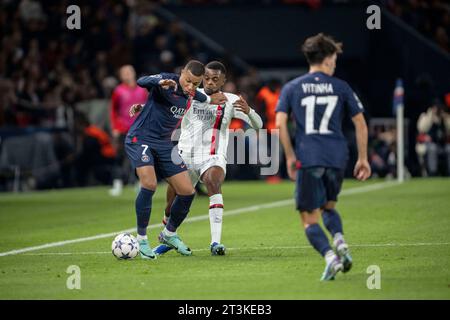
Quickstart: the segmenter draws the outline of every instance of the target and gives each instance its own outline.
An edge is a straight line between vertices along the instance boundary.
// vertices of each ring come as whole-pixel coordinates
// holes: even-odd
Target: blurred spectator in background
[[[428,38],[433,40],[440,47],[445,51],[450,52],[450,44],[449,40],[450,32],[450,8],[448,0],[388,0],[386,1],[388,9],[412,26]]]
[[[99,183],[104,184],[110,184],[112,180],[112,174],[115,163],[116,153],[109,136],[105,131],[89,123],[87,116],[83,113],[79,112],[75,114],[75,130],[77,143],[77,147],[75,165],[75,175],[78,186],[85,186]]]
[[[0,127],[15,126],[15,117],[14,112],[15,106],[17,102],[17,97],[14,91],[14,84],[11,80],[0,78]]]
[[[275,111],[277,103],[279,98],[281,87],[281,82],[277,79],[272,79],[268,81],[266,85],[261,88],[258,92],[256,96],[257,108],[264,120],[265,128],[271,131],[276,128],[275,121]]]
[[[14,177],[14,185],[13,189],[16,191],[26,190],[41,189],[53,187],[60,174],[60,167],[55,154],[52,136],[46,132],[36,132],[38,133],[15,136],[5,140],[2,146],[2,151],[0,155],[0,171],[7,175],[10,174]]]
[[[370,134],[369,157],[369,162],[371,166],[373,177],[380,177],[393,178],[396,174],[397,157],[396,152],[396,138],[397,132],[395,128],[387,128],[383,126],[375,126],[373,130]]]
[[[274,131],[276,128],[275,120],[276,114],[275,110],[277,105],[280,94],[281,88],[281,82],[277,79],[270,79],[265,86],[262,87],[258,92],[256,96],[256,107],[259,113],[263,119],[264,127],[268,132],[267,143],[267,147],[268,153],[262,153],[265,154],[272,155],[270,148],[272,139],[276,139],[278,141],[277,131]],[[279,174],[271,176],[266,177],[266,181],[269,183],[277,183],[281,181]],[[282,148],[279,148],[280,152],[277,158],[276,156],[272,157],[272,161],[276,161],[278,164],[273,165],[276,167],[279,167],[279,163],[284,163],[281,159],[282,155]]]
[[[48,187],[63,186],[74,186],[80,183],[75,180],[74,167],[82,167],[93,161],[86,156],[76,156],[75,148],[78,144],[75,140],[73,114],[84,111],[89,122],[106,132],[112,127],[113,144],[118,148],[118,161],[126,171],[114,170],[114,177],[118,177],[110,193],[114,195],[120,194],[122,180],[133,179],[132,175],[127,176],[128,169],[122,154],[122,138],[132,120],[128,116],[129,105],[146,101],[141,95],[139,86],[133,90],[135,73],[131,65],[120,70],[122,84],[112,93],[117,84],[114,71],[131,60],[139,73],[172,72],[191,58],[197,58],[207,63],[213,53],[186,32],[179,21],[168,21],[157,13],[158,2],[106,0],[80,3],[83,21],[81,30],[68,30],[60,17],[66,17],[67,2],[23,0],[18,1],[0,1],[0,123],[1,129],[7,128],[19,135],[25,131],[46,129],[54,138],[57,160],[61,162],[63,175],[59,182],[48,183]],[[234,88],[235,92],[245,91],[251,97],[259,85],[256,70],[252,71],[241,80],[233,77],[235,83],[240,85]],[[2,145],[15,134],[11,134],[0,141]],[[85,147],[92,144],[87,140]],[[85,161],[78,166],[77,161]],[[234,68],[230,64],[231,74]],[[132,96],[128,97],[128,92],[132,92]],[[109,111],[110,117],[104,115]],[[86,142],[85,135],[82,140]]]
[[[113,188],[108,192],[113,196],[118,196],[122,193],[123,181],[128,182],[129,174],[131,167],[124,151],[124,143],[125,137],[135,117],[130,117],[129,112],[130,107],[135,104],[145,104],[148,94],[147,90],[138,86],[136,82],[136,74],[132,65],[123,65],[119,71],[119,76],[122,83],[117,86],[112,93],[110,109],[110,115],[112,136],[112,140],[117,153],[117,165],[114,173]]]
[[[111,124],[112,143],[117,149],[118,161],[126,171],[113,171],[113,177],[117,178],[110,192],[114,195],[120,194],[122,183],[132,178],[122,155],[122,140],[129,124],[127,105],[127,92],[133,92],[134,72],[131,66],[121,69],[120,76],[122,83],[112,92],[118,82],[114,71],[131,61],[138,73],[176,72],[176,68],[190,59],[197,59],[203,62],[219,59],[225,62],[230,69],[229,80],[223,91],[242,94],[251,106],[265,108],[259,112],[266,117],[266,128],[270,130],[273,126],[272,114],[273,102],[277,94],[276,84],[268,84],[261,89],[262,81],[258,70],[252,66],[244,70],[230,62],[229,53],[219,53],[207,48],[205,44],[184,29],[183,24],[176,20],[170,21],[158,12],[158,2],[147,1],[109,0],[80,2],[82,17],[82,30],[68,30],[65,25],[67,1],[50,1],[22,0],[17,1],[0,1],[0,127],[16,130],[17,136],[34,129],[52,134],[57,161],[61,164],[61,181],[40,185],[57,186],[73,186],[84,182],[75,180],[74,168],[91,167],[99,161],[91,159],[86,153],[80,157],[80,145],[75,139],[84,141],[82,151],[94,144],[84,130],[74,131],[74,114],[84,110],[89,123],[96,125],[97,144],[107,138],[98,132],[108,132]],[[259,179],[256,166],[231,166],[229,178]],[[316,8],[326,2],[317,0],[257,0],[250,3],[275,4],[291,4]],[[444,16],[442,20],[437,19],[432,38],[437,33],[441,43],[445,43],[445,36],[437,26],[444,27],[448,36],[448,16]],[[243,0],[218,0],[214,1],[194,1],[201,5],[247,3]],[[243,121],[234,120],[229,129],[245,129]],[[192,1],[170,0],[162,3],[183,4]],[[14,135],[10,134],[2,140],[2,145]],[[428,8],[435,8],[440,1],[434,1]],[[112,184],[111,177],[100,179]],[[247,146],[247,152],[256,152]],[[110,162],[108,156],[101,161]],[[108,165],[108,171],[115,166]],[[425,1],[419,1],[423,7]],[[402,2],[400,8],[406,5]]]
[[[436,101],[428,110],[420,115],[417,124],[418,134],[416,147],[416,151],[419,158],[419,162],[422,167],[422,173],[426,175],[435,176],[439,174],[450,175],[450,116],[448,108],[438,101]]]

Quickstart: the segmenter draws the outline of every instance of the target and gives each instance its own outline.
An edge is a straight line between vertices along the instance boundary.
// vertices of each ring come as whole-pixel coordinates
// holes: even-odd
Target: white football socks
[[[341,242],[345,242],[343,235],[341,233],[337,232],[334,236],[333,238],[333,242],[335,246],[336,246],[338,242],[343,241]]]
[[[335,259],[336,255],[333,251],[334,250],[330,250],[326,252],[325,257],[326,264],[332,263],[333,259]]]
[[[209,217],[210,221],[211,237],[211,243],[220,243],[221,239],[222,228],[223,210],[223,199],[222,194],[215,194],[210,197]]]
[[[147,240],[148,239],[147,235],[143,236],[144,235],[137,234],[137,237],[136,237],[138,241]]]
[[[170,231],[166,228],[164,228],[163,232],[165,235],[170,237],[175,235],[177,234],[176,232],[172,232]]]

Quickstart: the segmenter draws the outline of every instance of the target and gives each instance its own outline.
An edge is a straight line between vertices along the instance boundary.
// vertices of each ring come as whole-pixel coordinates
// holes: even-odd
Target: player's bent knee
[[[224,176],[223,169],[218,167],[214,167],[210,169],[203,175],[202,180],[210,194],[214,194],[221,193],[221,186],[223,182],[224,178]]]
[[[157,186],[157,182],[155,178],[150,175],[144,175],[146,174],[142,175],[141,175],[139,179],[142,187],[149,190],[156,190]]]
[[[326,203],[324,207],[325,210],[330,210],[335,209],[336,203],[335,201],[330,201]]]
[[[152,167],[146,166],[142,167],[137,168],[136,172],[140,183],[143,188],[155,191],[157,187],[157,181],[156,176]]]
[[[177,186],[175,189],[175,191],[177,195],[186,196],[190,195],[195,194],[195,189],[190,184],[187,186]]]
[[[177,195],[184,196],[188,196],[195,195],[196,191],[195,193],[195,189],[191,189],[193,190],[183,192],[177,193]]]
[[[320,219],[320,210],[315,210],[311,212],[303,211],[301,212],[302,222],[305,229],[310,226],[310,225],[319,223]]]
[[[314,224],[318,224],[320,222],[316,219],[311,219],[309,220],[307,219],[303,221],[303,225],[305,229],[309,227],[309,226]]]
[[[203,181],[207,189],[210,194],[214,194],[221,193],[221,185],[220,181],[212,181],[211,179],[207,179]]]
[[[141,179],[140,182],[141,186],[146,189],[155,191],[157,187],[157,185],[156,181],[152,181],[152,179]]]

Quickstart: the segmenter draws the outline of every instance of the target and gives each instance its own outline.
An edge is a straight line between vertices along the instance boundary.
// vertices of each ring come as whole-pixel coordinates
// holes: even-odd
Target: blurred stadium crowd
[[[392,12],[421,33],[426,37],[434,41],[445,51],[450,52],[450,5],[448,1],[442,0],[387,0],[384,1],[386,5]]]
[[[112,91],[120,83],[118,70],[122,65],[132,63],[138,74],[152,74],[162,72],[178,72],[180,66],[190,59],[197,59],[206,62],[215,57],[227,62],[227,57],[218,57],[199,42],[182,30],[178,21],[170,22],[157,15],[151,2],[113,1],[87,1],[80,5],[83,16],[82,29],[70,31],[65,30],[67,1],[46,1],[44,5],[39,1],[23,0],[19,2],[3,1],[0,13],[0,33],[2,41],[0,55],[0,128],[3,142],[0,157],[1,177],[5,181],[18,174],[14,170],[21,169],[20,176],[34,177],[31,188],[64,187],[82,185],[89,183],[83,173],[86,169],[86,153],[83,149],[83,127],[93,125],[110,134],[109,104]],[[244,72],[233,69],[231,64],[227,63],[230,68],[225,90],[229,92],[242,92],[253,106],[261,82],[255,69],[250,68]],[[108,183],[112,178],[107,169],[95,175],[100,183]],[[239,119],[233,124],[234,128],[242,127],[243,123]],[[31,147],[19,151],[18,145]],[[105,167],[105,162],[101,161],[100,167]]]
[[[205,62],[215,59],[221,59],[230,69],[224,91],[241,93],[260,114],[269,129],[273,128],[275,103],[282,83],[272,80],[263,82],[256,68],[250,67],[244,70],[234,65],[228,56],[219,55],[185,31],[179,21],[169,21],[157,14],[155,2],[129,0],[125,1],[102,0],[94,1],[78,1],[83,15],[81,30],[68,31],[65,27],[69,2],[65,1],[4,0],[0,2],[0,138],[0,190],[11,190],[11,184],[20,185],[22,179],[32,178],[25,189],[79,186],[94,183],[111,183],[113,178],[110,168],[115,166],[115,152],[103,149],[115,146],[110,140],[111,128],[109,117],[110,98],[114,89],[120,82],[118,71],[124,64],[132,64],[138,75],[158,73],[162,71],[177,71],[188,59],[196,59]],[[384,3],[397,15],[434,40],[445,50],[449,50],[449,10],[445,1],[389,0]],[[335,2],[339,1],[299,0],[261,1],[251,3],[304,5],[317,10],[325,2]],[[222,0],[206,1],[169,1],[163,3],[177,5],[238,4],[243,1]],[[248,168],[230,170],[231,178],[258,178],[257,174],[249,174]],[[444,134],[444,145],[449,144],[450,126],[446,118],[437,125]],[[102,171],[94,173],[95,179],[89,179],[85,173],[92,164],[101,163]],[[106,158],[99,162],[86,157],[92,153],[89,148],[97,148],[98,157]],[[449,108],[439,107],[439,117],[447,117]],[[230,127],[242,129],[243,123],[237,121]],[[85,144],[86,135],[98,144]],[[97,128],[88,134],[86,128],[91,127]],[[438,175],[437,170],[427,172]],[[389,155],[383,160],[389,163]],[[382,176],[389,173],[379,171]]]

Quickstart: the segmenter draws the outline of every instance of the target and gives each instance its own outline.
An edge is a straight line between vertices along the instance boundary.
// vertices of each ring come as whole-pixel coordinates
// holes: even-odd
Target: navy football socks
[[[149,223],[151,213],[152,203],[152,198],[154,191],[145,188],[141,188],[136,199],[135,204],[136,213],[137,219],[137,231],[138,235],[145,236],[146,234],[147,227]]]
[[[319,224],[310,224],[305,230],[306,235],[309,241],[314,248],[323,256],[330,250],[332,250],[327,237],[323,230],[322,229]]]
[[[334,209],[325,209],[323,212],[322,216],[323,222],[328,231],[329,231],[334,238],[335,233],[339,233],[343,234],[343,230],[342,223],[339,213]]]
[[[195,193],[191,195],[177,195],[171,207],[170,213],[170,217],[166,225],[166,229],[172,232],[176,232],[177,228],[179,227],[186,217],[188,213],[193,200],[195,195]]]

